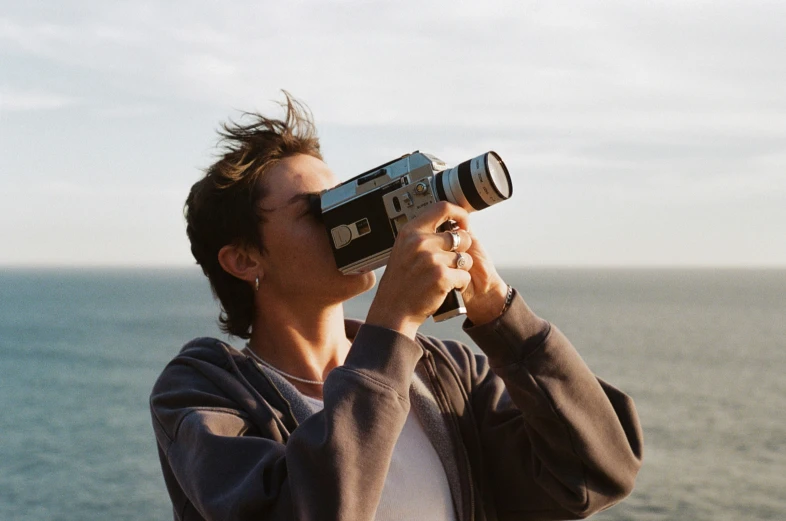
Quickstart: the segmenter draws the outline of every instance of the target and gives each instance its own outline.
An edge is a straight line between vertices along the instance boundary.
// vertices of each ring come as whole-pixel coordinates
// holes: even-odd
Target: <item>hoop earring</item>
[[[259,287],[259,278],[258,275],[255,279],[255,291],[257,291],[258,293]]]

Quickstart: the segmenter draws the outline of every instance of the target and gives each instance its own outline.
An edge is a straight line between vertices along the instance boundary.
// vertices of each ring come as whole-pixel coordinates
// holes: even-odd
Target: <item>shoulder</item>
[[[163,415],[167,412],[181,414],[189,409],[210,407],[225,408],[232,408],[235,396],[242,385],[243,366],[248,364],[245,355],[219,339],[203,337],[195,339],[185,344],[174,358],[167,364],[154,384],[150,397],[150,406],[155,414]]]
[[[225,372],[232,366],[237,364],[239,360],[246,357],[225,342],[215,338],[201,337],[192,340],[183,345],[177,355],[165,366],[154,387],[154,392],[162,386],[166,386],[168,381],[189,375],[195,379],[200,376],[209,377],[219,372]]]
[[[157,433],[162,432],[158,439],[174,439],[185,418],[196,418],[211,425],[215,423],[207,416],[230,417],[239,417],[255,426],[256,432],[265,433],[274,437],[279,434],[270,430],[271,425],[283,426],[291,430],[294,426],[289,419],[291,415],[288,404],[251,358],[223,341],[213,338],[197,338],[184,345],[180,351],[165,367],[153,387],[150,397],[150,407]]]
[[[173,360],[174,361],[183,358],[188,358],[202,360],[209,362],[218,362],[230,358],[236,354],[243,356],[239,351],[220,339],[209,337],[199,337],[193,339],[185,344]]]
[[[244,365],[248,363],[246,355],[242,353],[222,340],[210,337],[200,337],[187,342],[167,365],[163,369],[153,388],[153,394],[162,389],[180,383],[192,386],[202,380],[214,380],[224,378],[230,373],[237,373],[239,365]]]

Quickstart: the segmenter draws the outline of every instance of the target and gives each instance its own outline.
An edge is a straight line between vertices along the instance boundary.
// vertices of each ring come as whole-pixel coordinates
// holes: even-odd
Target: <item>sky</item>
[[[0,266],[192,266],[181,208],[189,189],[216,157],[217,125],[251,110],[279,116],[283,88],[307,104],[314,114],[326,162],[342,181],[410,151],[424,150],[453,165],[492,149],[502,156],[513,178],[513,198],[472,216],[473,229],[499,266],[786,266],[786,2],[730,1],[490,1],[160,1],[0,1]]]

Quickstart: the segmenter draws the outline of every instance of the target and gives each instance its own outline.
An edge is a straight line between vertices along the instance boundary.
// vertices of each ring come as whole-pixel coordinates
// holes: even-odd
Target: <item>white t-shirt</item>
[[[455,521],[456,517],[448,482],[443,465],[416,415],[411,410],[393,451],[391,462],[375,517],[376,521],[400,521],[412,519],[447,520]],[[317,410],[323,409],[323,402],[317,399],[304,396]]]

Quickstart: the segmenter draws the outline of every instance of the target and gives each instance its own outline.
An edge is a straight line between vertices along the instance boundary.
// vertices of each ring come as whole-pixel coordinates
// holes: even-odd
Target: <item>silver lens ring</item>
[[[469,212],[476,210],[464,196],[459,180],[459,174],[458,167],[454,167],[443,174],[442,178],[443,186],[448,201],[460,206]]]
[[[437,182],[445,199],[462,207],[469,212],[483,209],[508,199],[512,194],[512,184],[510,176],[499,155],[491,151],[459,164],[454,168],[441,172]]]

